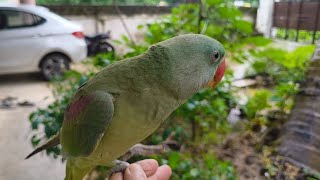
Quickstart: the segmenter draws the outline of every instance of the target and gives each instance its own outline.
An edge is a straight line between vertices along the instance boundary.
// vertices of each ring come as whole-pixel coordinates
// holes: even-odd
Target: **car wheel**
[[[58,77],[62,75],[63,75],[64,72],[70,69],[70,66],[69,59],[65,56],[61,54],[52,54],[45,56],[41,63],[40,67],[43,75],[46,80],[50,80],[54,78],[54,77]]]
[[[108,53],[109,52],[114,52],[114,47],[110,44],[106,42],[102,43],[101,43],[99,47],[99,51],[102,52]]]

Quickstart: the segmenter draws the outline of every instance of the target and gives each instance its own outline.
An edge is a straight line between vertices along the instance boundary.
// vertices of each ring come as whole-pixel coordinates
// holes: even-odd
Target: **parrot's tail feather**
[[[89,164],[81,164],[80,166],[78,163],[77,165],[75,160],[71,158],[70,157],[67,161],[66,168],[66,175],[65,180],[82,180],[86,175],[88,173],[96,166],[93,166]]]
[[[60,135],[58,134],[56,135],[45,143],[45,144],[42,145],[36,149],[25,158],[26,159],[27,159],[41,151],[47,149],[51,147],[53,147],[59,144],[60,144]]]

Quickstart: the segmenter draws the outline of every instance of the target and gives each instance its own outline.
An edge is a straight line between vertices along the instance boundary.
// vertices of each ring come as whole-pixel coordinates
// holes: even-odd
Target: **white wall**
[[[260,5],[258,9],[257,16],[256,28],[259,32],[263,33],[266,37],[270,37],[271,36],[272,20],[273,14],[273,10],[274,0],[260,0]]]
[[[111,15],[107,16],[107,15],[103,16],[99,16],[97,20],[93,17],[83,16],[63,16],[66,18],[72,21],[82,25],[84,28],[84,32],[87,34],[94,34],[102,32],[107,32],[109,29],[112,33],[113,37],[117,38],[121,37],[122,34],[126,34],[124,27],[121,22],[119,16]],[[125,23],[129,29],[130,32],[134,35],[138,33],[139,35],[139,31],[137,28],[138,25],[152,22],[159,18],[159,15],[151,15],[141,14],[143,15],[126,16],[122,16],[124,20]]]
[[[94,16],[64,16],[65,18],[81,25],[84,29],[85,34],[92,35],[103,32],[111,31],[111,38],[115,40],[120,40],[123,35],[129,36],[126,32],[124,27],[121,22],[119,16],[112,15],[99,16],[97,21]],[[143,32],[136,27],[141,24],[145,24],[153,22],[162,15],[151,15],[141,14],[143,15],[126,16],[122,15],[124,21],[135,41],[136,42],[143,40]],[[125,53],[128,49],[124,47],[114,44],[118,53]]]
[[[18,4],[19,2],[19,0],[0,0],[0,3],[11,3]]]
[[[35,4],[36,2],[35,1],[37,0],[0,0],[0,3],[6,3],[21,4]]]

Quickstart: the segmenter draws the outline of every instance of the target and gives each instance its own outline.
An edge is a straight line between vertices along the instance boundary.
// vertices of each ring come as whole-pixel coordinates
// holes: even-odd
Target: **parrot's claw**
[[[124,172],[125,170],[130,164],[124,161],[116,160],[113,162],[116,164],[110,171],[110,175],[112,175],[114,173],[120,172]]]
[[[160,154],[165,153],[172,149],[177,150],[181,149],[180,148],[180,146],[178,142],[174,140],[173,139],[174,134],[172,134],[164,141],[161,144],[157,145],[149,145],[137,144],[132,147],[123,155],[119,158],[120,160],[125,161],[129,160],[132,157],[138,155],[143,156],[147,156],[155,154]]]

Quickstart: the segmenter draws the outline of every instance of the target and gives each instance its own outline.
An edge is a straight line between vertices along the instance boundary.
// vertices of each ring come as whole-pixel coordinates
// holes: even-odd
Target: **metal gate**
[[[320,2],[275,2],[274,6],[273,21],[273,27],[279,28],[283,28],[286,30],[284,39],[288,39],[288,30],[291,29],[296,30],[296,35],[295,40],[298,41],[299,37],[299,31],[304,30],[313,32],[312,35],[312,43],[314,43],[316,39],[316,34],[320,29]]]

